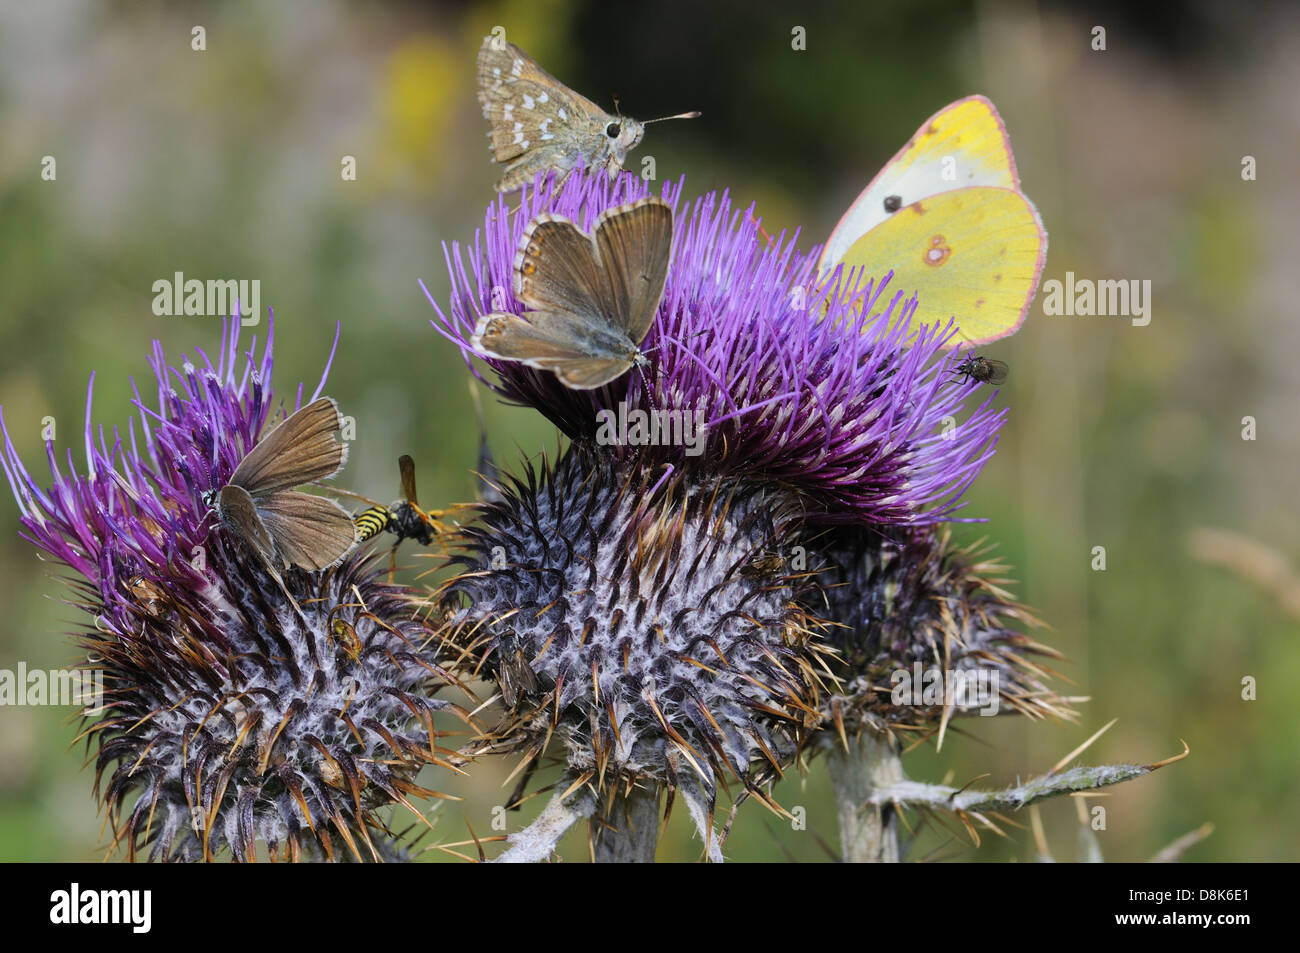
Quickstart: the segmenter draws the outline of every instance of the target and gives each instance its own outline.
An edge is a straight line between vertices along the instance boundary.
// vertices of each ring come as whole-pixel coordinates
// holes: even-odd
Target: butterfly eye
[[[607,126],[605,131],[608,138],[617,138],[620,132],[620,124],[616,123],[612,123]]]

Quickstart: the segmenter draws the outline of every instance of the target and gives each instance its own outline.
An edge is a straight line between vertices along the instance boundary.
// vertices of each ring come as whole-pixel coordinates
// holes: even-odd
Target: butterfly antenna
[[[612,94],[612,98],[615,108],[616,112],[616,116],[621,119],[620,98],[617,94]]]
[[[702,113],[697,110],[643,121],[642,125],[663,121],[677,119],[691,119],[701,117]]]

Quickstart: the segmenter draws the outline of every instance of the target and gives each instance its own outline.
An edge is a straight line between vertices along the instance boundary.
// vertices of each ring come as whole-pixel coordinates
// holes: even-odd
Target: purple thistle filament
[[[250,351],[242,371],[238,371],[237,331],[226,330],[216,365],[199,349],[200,367],[186,361],[180,370],[169,366],[157,341],[150,359],[156,382],[156,408],[148,407],[132,380],[139,418],[130,422],[125,439],[116,427],[110,448],[103,428],[92,425],[93,373],[87,397],[85,431],[85,475],[79,475],[70,448],[62,471],[51,442],[46,445],[53,486],[46,493],[22,464],[5,429],[3,465],[19,506],[27,539],[78,572],[96,587],[110,608],[122,598],[113,585],[121,569],[137,569],[148,563],[164,565],[200,584],[202,576],[188,569],[192,549],[208,536],[201,493],[221,486],[256,439],[268,417],[270,395],[265,383],[271,373],[273,340],[269,334],[260,361]]]

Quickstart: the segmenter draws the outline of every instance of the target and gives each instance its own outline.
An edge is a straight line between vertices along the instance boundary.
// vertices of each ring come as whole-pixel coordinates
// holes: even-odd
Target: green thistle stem
[[[1153,765],[1120,764],[1089,767],[1080,766],[1034,778],[1024,783],[997,790],[981,790],[903,781],[901,777],[895,782],[880,782],[866,799],[873,804],[893,804],[903,807],[927,808],[970,813],[997,810],[1017,810],[1044,799],[1101,788],[1142,776],[1162,766],[1162,763]]]
[[[659,785],[643,788],[635,785],[626,795],[620,789],[612,795],[602,816],[593,822],[592,848],[594,861],[598,863],[653,863],[659,832]]]
[[[904,778],[900,756],[896,746],[886,738],[864,731],[849,739],[848,752],[837,744],[828,755],[828,767],[837,803],[843,862],[853,863],[899,862],[900,854],[897,814],[892,804],[872,804],[875,790],[902,782]]]

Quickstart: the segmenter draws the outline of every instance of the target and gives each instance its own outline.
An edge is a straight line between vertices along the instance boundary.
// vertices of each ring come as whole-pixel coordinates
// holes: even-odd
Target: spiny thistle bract
[[[326,574],[284,573],[284,589],[240,541],[228,535],[200,502],[203,492],[220,487],[270,423],[272,343],[269,333],[261,360],[237,361],[238,320],[227,323],[216,367],[200,350],[201,366],[169,367],[157,342],[151,362],[157,381],[157,408],[151,410],[138,395],[140,434],[133,419],[125,442],[115,428],[111,447],[85,414],[86,474],[60,469],[51,443],[47,447],[53,487],[43,490],[20,462],[6,430],[3,464],[20,506],[26,538],[77,573],[75,604],[93,616],[93,625],[81,638],[89,666],[105,673],[104,716],[85,727],[86,744],[96,744],[96,786],[126,856],[161,860],[256,859],[259,840],[273,857],[292,859],[373,859],[391,854],[376,808],[432,793],[414,783],[421,766],[445,761],[436,745],[433,712],[456,706],[429,697],[446,678],[436,656],[434,635],[404,590],[381,581],[367,558],[354,552]]]
[[[578,443],[555,465],[506,484],[503,501],[483,506],[480,521],[466,530],[465,570],[447,586],[459,641],[488,660],[513,708],[512,726],[500,732],[496,747],[527,751],[529,759],[540,756],[553,733],[565,744],[570,774],[596,779],[595,787],[642,781],[697,789],[711,809],[719,781],[735,776],[749,789],[790,763],[804,727],[812,722],[819,686],[800,577],[755,569],[768,555],[794,544],[797,527],[779,496],[768,490],[718,482],[700,486],[678,477],[657,480],[653,471]]]
[[[939,355],[952,330],[917,326],[910,320],[916,304],[897,295],[879,307],[886,286],[837,271],[824,279],[816,274],[816,252],[801,254],[783,233],[769,244],[760,237],[755,217],[712,193],[690,203],[681,202],[681,184],[664,186],[663,197],[675,210],[673,255],[656,320],[643,345],[651,363],[595,391],[571,391],[550,373],[512,362],[487,359],[496,379],[485,382],[507,400],[535,407],[572,439],[595,439],[601,410],[688,411],[708,435],[704,452],[695,456],[680,444],[608,448],[614,457],[634,453],[643,464],[787,485],[807,497],[807,509],[835,522],[929,523],[948,516],[991,452],[1006,411],[993,411],[990,397],[963,420],[961,411],[973,385],[955,380],[955,358]],[[446,312],[429,298],[437,313],[433,326],[460,348],[468,364],[474,353],[470,339],[478,316],[493,311],[524,312],[513,285],[516,245],[533,216],[562,214],[588,230],[603,210],[647,196],[649,184],[627,173],[612,183],[600,172],[594,176],[573,174],[558,192],[542,177],[514,211],[501,198],[489,207],[483,231],[469,250],[453,244],[446,252],[453,288]]]
[[[838,527],[809,537],[809,560],[818,564],[827,642],[836,649],[841,691],[823,699],[822,718],[835,729],[818,737],[821,744],[839,744],[843,735],[863,730],[932,729],[954,715],[974,715],[983,710],[1065,718],[1074,717],[1067,701],[1043,683],[1055,673],[1036,660],[1057,659],[1059,654],[1009,626],[1041,624],[1006,591],[1006,567],[975,547],[955,547],[946,529]]]

